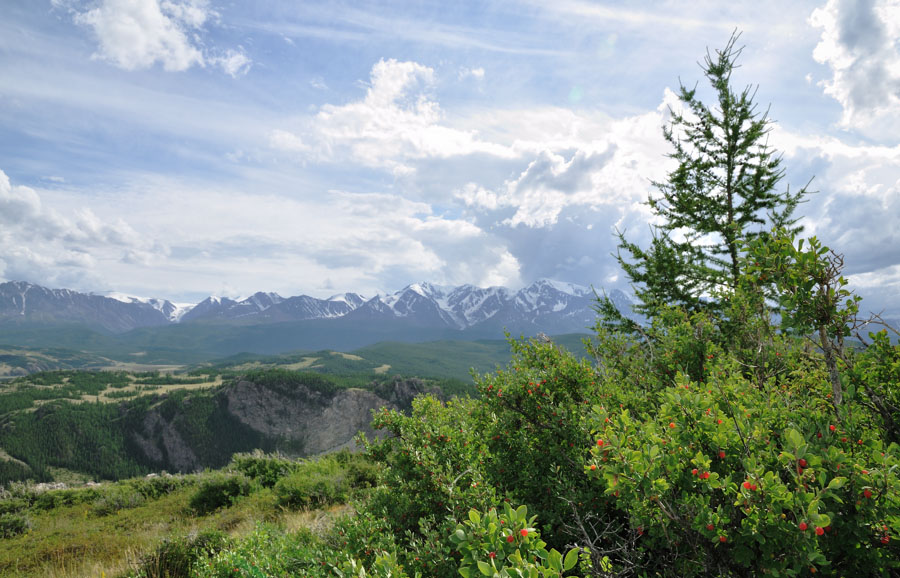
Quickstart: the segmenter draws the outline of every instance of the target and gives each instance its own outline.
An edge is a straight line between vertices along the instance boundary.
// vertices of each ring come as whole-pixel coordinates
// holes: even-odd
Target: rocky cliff
[[[258,383],[245,379],[238,379],[214,393],[179,399],[165,399],[136,417],[130,440],[142,461],[160,469],[184,472],[225,465],[233,453],[255,449],[278,451],[296,457],[311,456],[343,449],[358,450],[354,437],[361,431],[371,439],[386,433],[371,429],[372,412],[382,408],[406,410],[415,396],[427,393],[441,397],[440,388],[430,387],[420,380],[395,378],[391,381],[373,385],[371,389],[343,389],[329,391],[303,384]]]

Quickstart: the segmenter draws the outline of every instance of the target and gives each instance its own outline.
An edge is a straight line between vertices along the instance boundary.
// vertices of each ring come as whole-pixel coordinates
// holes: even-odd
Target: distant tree
[[[753,102],[756,89],[748,86],[738,93],[732,89],[731,76],[743,48],[735,47],[740,34],[734,33],[723,49],[707,55],[701,67],[716,95],[715,106],[708,106],[699,99],[694,88],[680,87],[679,97],[684,109],[671,111],[671,120],[663,130],[664,137],[674,150],[668,155],[677,161],[677,166],[664,182],[653,182],[659,194],[649,197],[648,204],[663,223],[653,228],[653,240],[648,250],[626,240],[625,232],[619,232],[618,262],[630,279],[639,302],[636,307],[639,312],[652,317],[665,305],[680,306],[692,311],[719,309],[714,295],[728,294],[738,286],[741,276],[741,247],[774,227],[793,232],[799,231],[793,213],[807,191],[805,187],[794,193],[777,191],[776,187],[784,175],[780,156],[767,144],[772,122]],[[609,313],[611,303],[601,299],[601,313]]]

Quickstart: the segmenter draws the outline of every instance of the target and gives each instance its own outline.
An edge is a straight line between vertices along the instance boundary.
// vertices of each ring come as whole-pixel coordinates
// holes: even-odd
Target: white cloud
[[[624,214],[643,215],[642,205],[651,189],[650,181],[664,178],[667,165],[664,158],[666,144],[661,135],[661,128],[668,116],[668,108],[674,95],[667,89],[661,104],[656,110],[615,121],[579,115],[571,111],[552,109],[515,114],[527,130],[511,147],[530,160],[518,175],[492,190],[478,183],[467,183],[456,191],[455,196],[468,207],[484,211],[496,211],[505,207],[513,211],[501,223],[506,226],[539,228],[557,225],[562,214],[567,210],[578,208],[617,216],[612,222],[620,220]],[[544,140],[539,140],[543,132],[535,127],[547,127]],[[493,135],[498,132],[496,128],[488,128]]]
[[[166,71],[184,71],[194,66],[215,65],[234,78],[248,72],[252,62],[242,47],[220,51],[207,49],[203,40],[204,25],[219,18],[211,8],[208,0],[102,0],[86,6],[82,0],[53,0],[54,6],[66,9],[72,14],[76,23],[89,27],[95,35],[99,45],[94,56],[127,70],[147,69],[159,63]]]
[[[825,93],[836,99],[843,108],[841,126],[858,130],[873,138],[895,138],[900,125],[900,48],[896,41],[900,33],[900,3],[896,0],[864,1],[829,0],[826,5],[815,10],[810,17],[810,25],[822,29],[820,40],[813,53],[815,60],[830,67],[833,74],[831,79],[822,83]]]
[[[269,132],[269,144],[271,148],[289,152],[304,152],[309,150],[309,147],[297,136],[292,133],[278,129]]]
[[[322,160],[344,160],[348,157],[367,166],[385,168],[398,175],[407,174],[414,170],[411,161],[428,158],[444,158],[479,153],[484,153],[507,158],[514,155],[508,148],[480,140],[474,130],[460,130],[442,124],[443,115],[439,105],[429,94],[434,84],[434,69],[414,62],[401,62],[391,59],[379,61],[372,67],[369,86],[363,99],[344,105],[325,104],[314,117],[308,121],[297,138],[313,147],[316,156]],[[278,128],[279,139],[269,142],[275,149],[287,144],[286,150],[295,150],[285,135],[289,132]]]
[[[292,296],[301,292],[325,297],[341,289],[371,294],[384,289],[394,290],[416,279],[451,284],[517,284],[519,265],[504,241],[469,221],[437,215],[428,203],[412,201],[396,194],[331,191],[323,198],[287,198],[283,196],[187,187],[181,183],[160,180],[115,194],[116,203],[105,202],[102,194],[89,209],[79,206],[73,191],[49,190],[43,195],[55,214],[71,213],[45,241],[25,238],[25,230],[39,228],[49,212],[29,190],[11,187],[19,205],[39,219],[31,219],[28,226],[13,230],[7,241],[0,240],[0,255],[16,257],[1,275],[8,277],[17,270],[26,280],[59,286],[62,273],[68,275],[70,288],[86,290],[112,289],[139,294],[167,297],[202,294],[227,285],[242,295],[265,289]],[[116,219],[119,214],[142,215],[139,233]],[[0,223],[0,231],[11,232]],[[3,214],[11,213],[4,204]]]
[[[248,56],[244,52],[243,47],[239,47],[239,51],[230,49],[220,56],[210,58],[210,62],[221,67],[224,72],[235,78],[247,73],[251,66],[252,62]]]
[[[100,276],[96,268],[101,261],[117,261],[131,251],[151,251],[134,229],[118,217],[109,221],[98,218],[92,210],[82,207],[66,212],[67,216],[52,208],[45,207],[39,194],[29,187],[12,185],[7,175],[0,169],[0,222],[3,232],[0,236],[1,276],[9,280],[24,280],[56,286],[74,283],[81,287],[88,283],[98,283]]]
[[[459,75],[459,79],[462,80],[469,77],[473,78],[477,80],[483,80],[485,76],[485,70],[481,66],[476,68],[464,68],[460,70]]]
[[[863,305],[864,309],[896,308],[889,289],[896,280],[897,265],[900,261],[900,230],[893,224],[900,223],[900,145],[882,146],[851,144],[833,136],[800,135],[778,128],[772,134],[773,144],[785,153],[785,165],[802,182],[814,175],[815,179],[811,188],[819,193],[811,194],[797,212],[804,217],[805,235],[815,235],[827,245],[845,256],[845,273],[867,298]],[[885,281],[885,290],[872,291],[880,279]]]
[[[127,70],[149,68],[158,62],[162,64],[165,70],[182,71],[194,65],[203,65],[204,59],[201,52],[188,37],[188,29],[203,24],[207,16],[202,7],[165,2],[161,4],[158,0],[104,0],[92,9],[76,14],[76,22],[92,27],[100,44],[97,56]]]

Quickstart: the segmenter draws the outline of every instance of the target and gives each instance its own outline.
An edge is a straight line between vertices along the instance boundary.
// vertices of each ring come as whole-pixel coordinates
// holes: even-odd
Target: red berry
[[[720,536],[719,539],[720,542],[723,543],[727,541],[727,537],[723,535],[724,536]]]
[[[674,422],[670,422],[669,424],[669,428],[672,429],[673,429],[677,426],[676,425]]]
[[[691,474],[695,476],[698,474],[698,470],[695,468],[691,470]]]
[[[708,524],[706,527],[707,530],[712,531],[714,530],[714,525],[712,524]]]
[[[507,536],[506,541],[510,543],[514,541],[514,536],[511,534]]]
[[[799,530],[804,531],[806,531],[808,527],[807,523],[803,522],[801,522],[798,526]]]
[[[717,424],[721,425],[723,423],[721,419],[717,419]]]
[[[817,438],[821,438],[822,437],[822,433],[820,432],[817,433]]]
[[[751,489],[751,484],[748,480],[743,483],[743,487],[748,490]]]
[[[865,489],[863,493],[864,497],[868,499],[872,497],[872,493],[869,489]]]
[[[597,469],[597,466],[595,464],[591,464],[590,469],[591,471],[592,469],[592,471]]]
[[[528,535],[528,530],[523,528],[523,529],[520,530],[520,535],[523,537],[527,537]]]
[[[801,458],[798,461],[799,466],[802,468],[806,468],[807,466],[807,462],[805,459]]]
[[[815,532],[817,536],[820,536],[824,534],[824,528],[822,527],[816,527]]]
[[[726,451],[720,450],[718,455],[720,459],[724,459],[726,455],[725,452]]]
[[[602,447],[603,446],[605,442],[601,439],[598,439],[597,441],[597,445]]]
[[[833,432],[836,430],[836,426],[832,425],[829,425],[829,430]]]
[[[494,559],[496,557],[496,553],[492,551],[491,553],[490,551],[488,555],[490,559]]]
[[[890,539],[890,537],[889,536],[885,536],[881,538],[881,543],[886,545],[889,543]]]

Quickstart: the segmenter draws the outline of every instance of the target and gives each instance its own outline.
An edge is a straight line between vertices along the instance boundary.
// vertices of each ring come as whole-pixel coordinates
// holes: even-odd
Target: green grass
[[[131,575],[142,565],[171,564],[174,555],[187,555],[199,536],[213,537],[218,544],[234,543],[255,533],[262,523],[282,535],[299,531],[323,531],[344,508],[343,502],[367,488],[374,480],[374,466],[360,455],[336,454],[314,461],[293,461],[257,453],[246,455],[231,466],[244,468],[248,475],[227,470],[180,476],[132,479],[119,482],[61,490],[41,491],[32,486],[17,484],[0,494],[0,521],[15,517],[27,520],[30,530],[14,537],[0,538],[0,576],[30,577],[122,576]],[[313,500],[299,500],[306,508],[296,507],[254,476],[264,470],[270,482],[283,476],[291,482],[282,491],[301,492],[318,488],[337,488],[339,492],[323,497],[313,493]],[[228,497],[208,508],[191,507],[222,487],[220,481],[234,476],[249,483],[245,492]],[[269,462],[278,467],[264,467]]]

